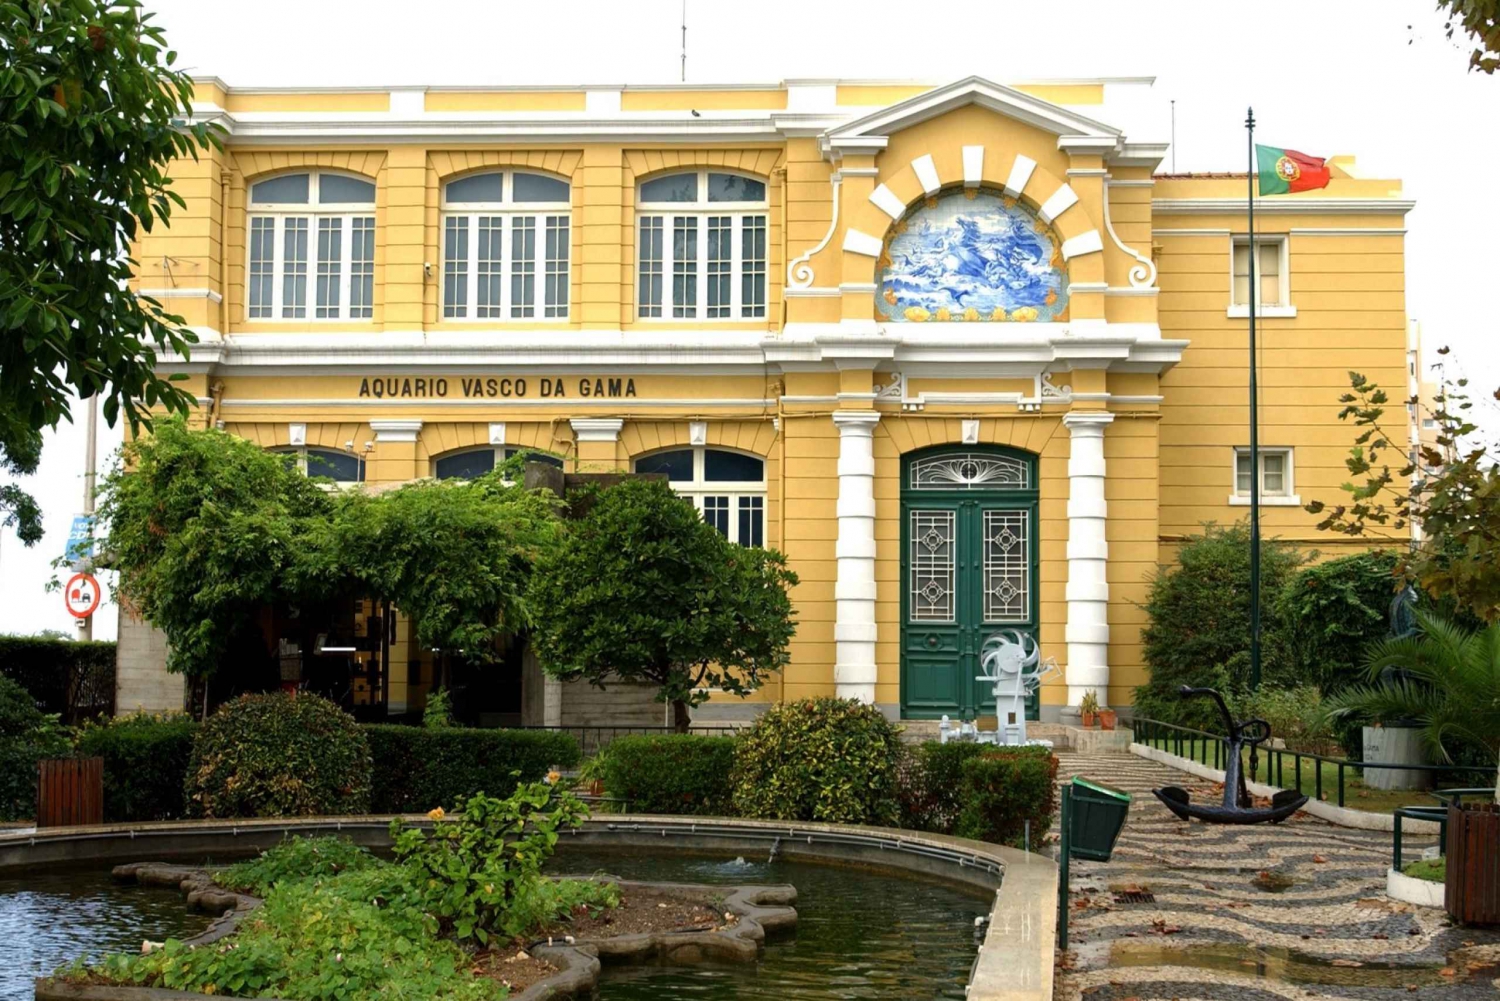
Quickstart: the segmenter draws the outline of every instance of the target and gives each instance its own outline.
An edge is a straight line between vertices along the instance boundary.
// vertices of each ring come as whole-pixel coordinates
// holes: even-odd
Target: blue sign
[[[92,529],[93,525],[93,516],[80,514],[73,517],[64,557],[68,563],[75,566],[92,559],[94,552]]]

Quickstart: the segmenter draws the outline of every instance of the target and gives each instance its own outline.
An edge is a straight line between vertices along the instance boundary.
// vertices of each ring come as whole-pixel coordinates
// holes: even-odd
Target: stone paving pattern
[[[1320,998],[1388,999],[1418,997],[1426,1001],[1469,1001],[1500,998],[1500,931],[1452,927],[1444,911],[1389,901],[1384,893],[1391,834],[1350,830],[1301,814],[1281,825],[1217,826],[1177,821],[1151,794],[1151,788],[1174,784],[1215,802],[1223,793],[1215,784],[1134,755],[1081,755],[1059,752],[1059,781],[1082,775],[1129,791],[1135,798],[1111,863],[1072,862],[1069,953],[1060,957],[1057,997],[1063,1001],[1279,1001],[1315,1001]],[[1149,891],[1155,902],[1116,902],[1115,893],[1133,889]],[[1407,862],[1433,840],[1407,837]]]

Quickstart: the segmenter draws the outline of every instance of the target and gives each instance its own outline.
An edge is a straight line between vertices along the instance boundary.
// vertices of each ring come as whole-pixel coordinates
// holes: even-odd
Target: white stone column
[[[834,678],[839,698],[856,698],[867,704],[875,703],[876,667],[875,652],[876,640],[875,525],[873,431],[881,415],[872,411],[837,412],[832,417],[840,432],[840,449],[837,467],[839,486],[837,505],[838,530],[835,554],[837,562]]]
[[[1115,416],[1103,411],[1073,411],[1062,419],[1070,434],[1067,560],[1068,574],[1066,589],[1067,617],[1066,627],[1068,706],[1078,706],[1087,691],[1094,690],[1101,706],[1107,705],[1109,680],[1108,647],[1109,643],[1106,522],[1104,432]]]

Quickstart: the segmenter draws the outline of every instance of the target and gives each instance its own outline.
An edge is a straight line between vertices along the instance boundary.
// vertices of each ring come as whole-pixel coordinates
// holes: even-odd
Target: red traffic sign
[[[86,618],[94,613],[101,600],[101,592],[99,582],[89,573],[77,573],[68,580],[64,590],[65,603],[69,613],[80,619]]]

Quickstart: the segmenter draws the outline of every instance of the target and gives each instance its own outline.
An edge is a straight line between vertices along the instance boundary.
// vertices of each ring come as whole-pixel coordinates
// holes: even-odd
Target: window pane
[[[308,219],[304,217],[289,217],[284,220],[282,312],[284,318],[306,317],[307,256],[308,252]]]
[[[351,318],[370,318],[373,314],[373,287],[374,265],[375,217],[355,217],[352,221],[350,269],[350,299],[349,314]]]
[[[693,477],[693,452],[689,448],[655,453],[635,459],[635,472],[640,473],[665,473],[670,481],[677,482],[691,481]]]
[[[645,182],[641,186],[641,201],[646,202],[694,202],[698,200],[698,175],[694,173],[683,173],[658,178]]]
[[[1266,243],[1258,242],[1258,252],[1257,265],[1260,274],[1270,276],[1278,276],[1280,271],[1280,245],[1274,242]]]
[[[307,204],[309,200],[309,173],[283,175],[254,184],[251,189],[251,202],[258,204],[274,203],[279,204]]]
[[[702,501],[702,513],[704,520],[715,528],[728,539],[729,535],[730,501],[729,496],[703,496]]]
[[[642,317],[660,317],[662,313],[663,271],[663,216],[642,216],[640,222],[640,233],[638,249],[639,275],[639,293],[638,314]]]
[[[458,478],[471,479],[489,473],[494,469],[495,457],[493,447],[456,454],[437,459],[435,463],[435,473],[438,479]]]
[[[954,622],[956,512],[952,510],[914,510],[910,512],[909,561],[909,596],[908,617],[912,621]]]
[[[732,216],[708,216],[707,221],[707,316],[713,318],[729,317],[731,313]]]
[[[511,301],[510,316],[515,317],[529,317],[534,315],[535,295],[535,257],[536,251],[535,216],[512,217],[511,271]]]
[[[1233,289],[1233,297],[1232,302],[1237,305],[1247,305],[1249,301],[1249,280],[1247,275],[1239,275],[1234,278]]]
[[[475,316],[482,318],[497,318],[502,316],[503,250],[503,216],[479,216],[477,220],[476,238],[478,242],[476,268],[476,297]]]
[[[738,534],[737,541],[743,546],[764,547],[764,498],[756,496],[743,496],[738,498]]]
[[[516,202],[566,202],[570,200],[568,183],[558,179],[534,174],[517,173],[512,176],[512,200]]]
[[[764,466],[763,461],[755,457],[734,452],[710,449],[705,451],[705,465],[704,472],[705,480],[713,482],[735,481],[740,482],[762,482],[764,477]]]
[[[708,202],[745,201],[758,202],[766,199],[764,182],[735,175],[715,173],[709,173],[708,178]]]
[[[1261,458],[1263,472],[1262,485],[1264,492],[1271,494],[1281,494],[1285,492],[1285,455],[1277,453],[1262,453]]]
[[[364,462],[356,455],[338,451],[322,449],[307,449],[307,475],[317,477],[326,477],[338,482],[362,482],[364,478]]]
[[[698,217],[674,217],[673,226],[673,317],[691,317],[696,315],[697,289]]]
[[[375,199],[375,185],[370,181],[334,174],[319,174],[319,204],[373,203]]]
[[[319,218],[318,223],[318,249],[315,299],[316,305],[315,315],[319,318],[337,318],[339,314],[342,253],[342,218]]]
[[[766,306],[766,216],[747,216],[742,219],[741,284],[741,316],[746,317],[764,317]]]
[[[275,219],[271,217],[255,217],[250,220],[249,303],[249,318],[268,318],[272,316],[274,289],[274,229]]]
[[[445,200],[450,203],[500,203],[503,199],[503,173],[496,172],[473,175],[449,182],[445,187]]]
[[[445,223],[444,266],[444,317],[467,317],[467,299],[468,217],[450,215]]]
[[[564,468],[563,460],[557,456],[525,449],[507,448],[504,453],[507,460],[512,458],[519,454],[524,454],[524,461],[540,463],[560,469]]]
[[[569,216],[546,216],[546,240],[544,316],[549,317],[566,317],[568,313],[569,291]]]
[[[1251,474],[1250,457],[1248,452],[1236,452],[1236,494],[1247,495],[1251,492]]]

